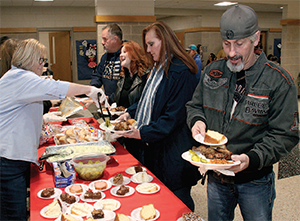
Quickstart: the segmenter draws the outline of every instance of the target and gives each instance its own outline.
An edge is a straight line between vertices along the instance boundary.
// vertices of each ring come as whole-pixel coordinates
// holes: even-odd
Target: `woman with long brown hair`
[[[192,210],[194,210],[194,203],[190,194],[191,188],[200,179],[200,175],[196,167],[185,161],[180,157],[182,153],[192,148],[196,144],[186,124],[186,112],[185,103],[191,99],[197,83],[195,74],[197,71],[197,66],[193,58],[188,55],[183,47],[178,40],[174,32],[164,22],[158,21],[146,27],[143,31],[143,43],[145,52],[152,62],[153,67],[138,103],[128,108],[126,113],[119,117],[120,120],[134,118],[137,122],[137,129],[132,128],[132,132],[127,133],[122,136],[135,139],[134,145],[126,145],[127,149],[150,170],[177,196]]]
[[[133,41],[123,43],[121,48],[120,59],[122,70],[120,75],[120,79],[117,83],[117,87],[114,96],[113,101],[117,103],[117,106],[123,106],[127,108],[139,100],[141,94],[146,82],[147,75],[149,72],[150,63],[148,59],[145,54],[144,50],[142,48],[138,43]]]

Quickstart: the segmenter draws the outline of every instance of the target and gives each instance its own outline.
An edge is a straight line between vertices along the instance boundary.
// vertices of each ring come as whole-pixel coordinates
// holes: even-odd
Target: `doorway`
[[[72,82],[72,71],[71,64],[72,66],[71,57],[71,49],[70,32],[68,31],[56,31],[54,32],[49,32],[49,50],[50,68],[52,69],[53,73],[53,78],[56,80],[60,80]]]

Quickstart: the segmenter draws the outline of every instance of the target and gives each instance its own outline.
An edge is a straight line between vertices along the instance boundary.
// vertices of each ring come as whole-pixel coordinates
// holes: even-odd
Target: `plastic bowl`
[[[107,162],[110,158],[104,154],[98,153],[84,153],[86,154],[81,154],[77,155],[72,158],[71,163],[72,164],[80,179],[87,180],[89,181],[99,179],[102,175],[106,167]]]

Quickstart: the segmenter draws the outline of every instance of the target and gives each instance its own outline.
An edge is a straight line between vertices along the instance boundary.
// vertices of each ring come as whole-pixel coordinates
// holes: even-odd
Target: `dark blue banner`
[[[77,62],[77,66],[78,80],[86,80],[91,79],[91,77],[93,73],[97,66],[97,41],[95,40],[77,40],[76,43]]]

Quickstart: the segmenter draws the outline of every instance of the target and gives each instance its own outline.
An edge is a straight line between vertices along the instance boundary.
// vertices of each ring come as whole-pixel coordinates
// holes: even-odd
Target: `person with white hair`
[[[238,164],[231,167],[229,173],[209,170],[208,175],[207,193],[208,203],[208,220],[233,220],[235,209],[238,203],[244,220],[272,220],[272,210],[276,194],[274,178],[273,165],[293,149],[299,143],[297,90],[292,77],[287,71],[269,60],[263,52],[259,55],[255,54],[254,49],[259,42],[260,34],[257,15],[253,9],[245,5],[236,5],[231,7],[222,15],[220,23],[221,36],[223,41],[223,48],[227,58],[215,61],[205,68],[201,80],[194,93],[192,100],[186,104],[187,110],[187,123],[191,130],[194,137],[198,134],[205,135],[207,129],[213,130],[223,134],[228,138],[227,149],[234,154],[230,158]],[[198,169],[203,172],[203,167]]]

